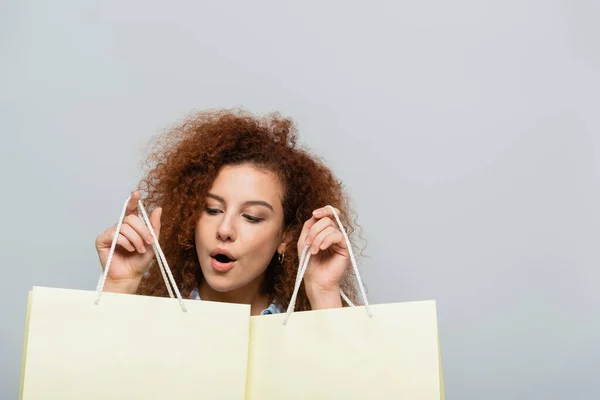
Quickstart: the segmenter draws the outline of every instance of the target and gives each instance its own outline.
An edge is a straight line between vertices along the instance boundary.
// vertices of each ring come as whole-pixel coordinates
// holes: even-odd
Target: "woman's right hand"
[[[134,191],[126,207],[126,212],[117,241],[116,247],[112,258],[110,267],[104,287],[107,292],[135,293],[144,274],[154,256],[152,245],[154,241],[149,229],[138,215],[138,203],[140,196],[139,191]],[[106,264],[117,225],[115,224],[107,229],[96,238],[96,247],[103,271]],[[149,216],[150,222],[157,238],[159,238],[162,209],[157,207]]]

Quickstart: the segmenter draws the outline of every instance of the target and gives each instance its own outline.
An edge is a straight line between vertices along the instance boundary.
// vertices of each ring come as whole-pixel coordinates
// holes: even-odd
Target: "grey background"
[[[100,269],[94,248],[94,237],[116,220],[124,200],[139,177],[141,156],[148,140],[194,109],[243,106],[259,113],[278,110],[298,121],[302,141],[328,160],[353,195],[368,244],[362,266],[371,298],[374,303],[437,299],[447,399],[600,399],[600,315],[600,251],[600,141],[598,113],[600,82],[600,5],[598,1],[250,2],[223,2],[65,1],[4,1],[0,3],[0,159],[2,226],[0,233],[1,296],[0,399],[16,398],[18,393],[27,293],[34,284],[94,290]]]

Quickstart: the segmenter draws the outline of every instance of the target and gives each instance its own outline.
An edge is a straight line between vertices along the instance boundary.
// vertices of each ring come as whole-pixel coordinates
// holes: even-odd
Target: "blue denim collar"
[[[278,314],[282,312],[282,308],[274,303],[271,303],[268,308],[264,309],[261,313],[261,315]],[[199,293],[197,288],[195,288],[191,291],[190,295],[190,299],[195,300],[201,300]]]

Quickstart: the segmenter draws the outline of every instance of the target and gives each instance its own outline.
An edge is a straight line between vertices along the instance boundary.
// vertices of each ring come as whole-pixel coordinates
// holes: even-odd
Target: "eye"
[[[246,220],[251,223],[258,223],[263,221],[263,219],[261,218],[254,217],[247,214],[245,214],[243,215]]]
[[[206,206],[205,211],[210,215],[216,215],[220,213],[221,211],[221,210],[213,208],[207,207]]]

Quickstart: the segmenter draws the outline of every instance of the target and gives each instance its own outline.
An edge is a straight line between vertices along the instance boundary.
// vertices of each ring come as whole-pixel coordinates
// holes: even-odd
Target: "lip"
[[[227,263],[223,263],[216,260],[215,258],[211,257],[211,265],[214,270],[218,272],[223,273],[227,272],[233,268],[235,263],[235,261],[231,261]],[[223,253],[218,253],[221,254]]]
[[[217,248],[210,253],[210,257],[214,259],[217,255],[222,254],[226,256],[233,261],[234,261],[238,260],[228,251],[224,249],[220,248]]]
[[[228,251],[221,248],[217,248],[210,253],[211,261],[211,265],[214,270],[220,273],[225,273],[233,268],[237,259]],[[214,257],[220,254],[227,256],[231,261],[226,263],[220,262]]]

